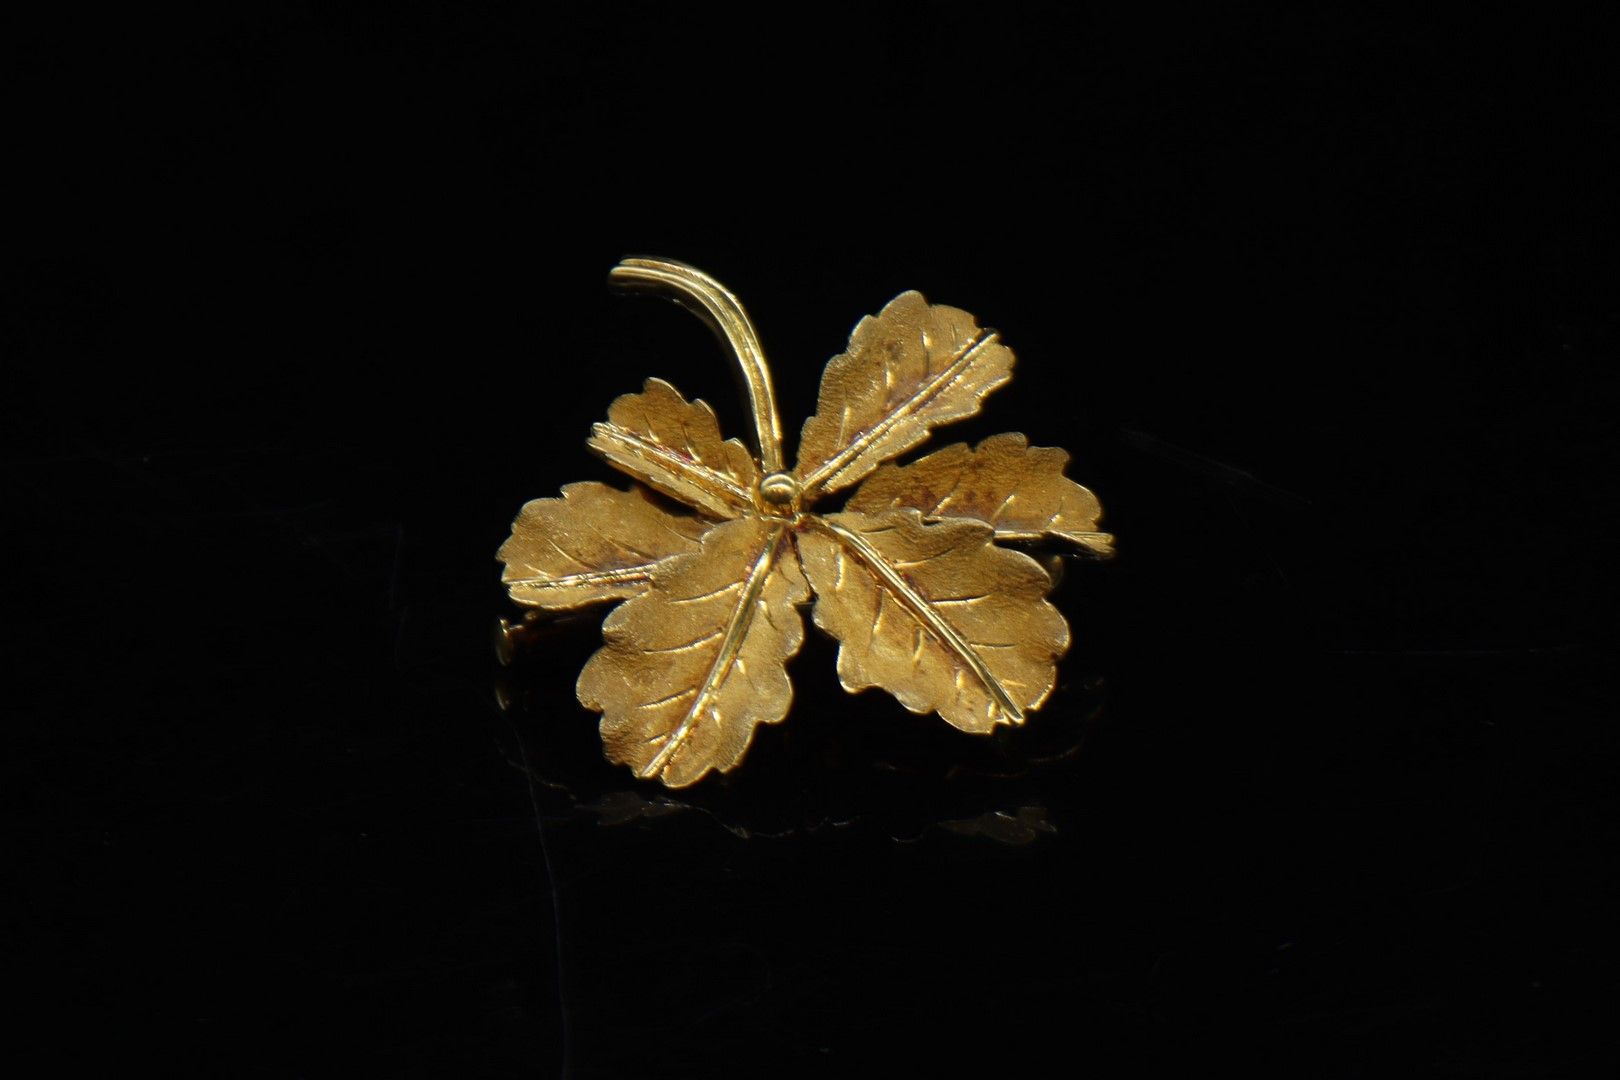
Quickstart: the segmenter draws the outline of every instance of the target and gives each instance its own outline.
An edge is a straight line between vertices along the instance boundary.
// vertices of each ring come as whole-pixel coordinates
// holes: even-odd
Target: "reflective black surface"
[[[850,1075],[874,1065],[935,1073],[1181,1075],[1224,1067],[1280,1077],[1611,1075],[1615,792],[1616,275],[1603,158],[1616,122],[1598,36],[1577,27],[1474,25],[1466,36],[1356,20],[1159,26],[921,9],[770,33],[622,10],[565,22],[417,7],[370,15],[236,8],[58,29],[27,48],[30,235],[7,258],[7,610],[22,639],[6,727],[14,979],[28,1003],[14,1050],[29,1075],[113,1063],[203,1076]],[[595,615],[545,625],[517,665],[498,665],[488,635],[505,608],[492,555],[521,502],[609,472],[582,445],[611,398],[657,375],[715,404],[729,433],[745,432],[742,402],[708,332],[672,305],[609,295],[605,270],[634,251],[680,257],[739,292],[762,331],[790,433],[813,406],[818,373],[858,317],[909,286],[976,312],[1019,352],[1015,382],[935,444],[1013,429],[1069,450],[1121,541],[1115,564],[1070,564],[1057,596],[1076,637],[1051,703],[1011,739],[979,741],[836,684],[833,644],[813,634],[791,668],[797,703],[733,777],[674,794],[607,766],[572,681],[600,638]],[[692,101],[740,98],[731,133],[694,129]]]

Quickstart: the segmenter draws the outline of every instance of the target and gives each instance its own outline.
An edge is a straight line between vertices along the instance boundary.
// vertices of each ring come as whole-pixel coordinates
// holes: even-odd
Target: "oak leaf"
[[[1069,455],[1059,448],[1031,447],[1021,433],[1003,433],[985,439],[975,448],[955,443],[903,467],[888,463],[880,467],[846,504],[846,509],[869,513],[892,507],[912,507],[929,521],[968,517],[992,525],[997,539],[1005,541],[1063,540],[1101,558],[1112,554],[1112,535],[1096,530],[1103,511],[1094,493],[1062,475]]]

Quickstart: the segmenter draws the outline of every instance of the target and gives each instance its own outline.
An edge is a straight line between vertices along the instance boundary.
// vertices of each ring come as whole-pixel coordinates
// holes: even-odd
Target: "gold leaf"
[[[849,512],[817,517],[798,540],[804,569],[817,598],[814,613],[815,624],[841,641],[837,671],[847,691],[881,686],[913,712],[935,711],[955,728],[982,734],[1001,724],[1022,724],[1026,712],[1040,706],[1055,685],[1055,659],[1068,649],[1068,624],[1044,597],[1051,584],[1045,571],[1028,555],[994,546],[991,527],[965,518],[926,524],[915,509],[902,508],[871,515]]]
[[[898,456],[927,439],[931,428],[977,414],[987,394],[1009,380],[1014,355],[991,331],[981,330],[971,314],[951,306],[929,305],[921,294],[911,290],[893,299],[877,316],[864,318],[853,330],[847,350],[830,361],[824,373],[816,413],[803,425],[796,474],[808,499],[858,482],[885,460]]]
[[[711,770],[727,771],[742,758],[757,725],[782,721],[793,696],[784,665],[803,643],[803,623],[795,607],[810,596],[784,520],[751,517],[715,525],[703,538],[700,550],[661,562],[653,569],[651,589],[619,606],[604,623],[605,644],[588,662],[578,681],[578,697],[589,708],[602,713],[601,732],[609,758],[632,767],[641,778],[659,777],[669,787],[690,786]]]
[[[656,378],[645,381],[643,393],[622,395],[611,404],[607,422],[594,424],[588,445],[615,466],[657,490],[719,518],[735,517],[749,508],[760,471],[746,447],[735,439],[723,440],[712,408],[703,400],[687,401],[671,384]]]
[[[536,499],[524,505],[513,525],[512,534],[496,555],[506,565],[501,578],[514,602],[549,609],[567,609],[595,602],[632,596],[644,591],[654,566],[663,558],[698,549],[700,539],[713,523],[687,515],[672,514],[658,506],[644,489],[619,490],[597,482],[564,485],[561,498]]]
[[[999,541],[1025,541],[1057,536],[1104,558],[1113,554],[1112,537],[1096,529],[1103,510],[1093,492],[1062,475],[1070,456],[1062,448],[1030,447],[1022,434],[1008,433],[988,437],[972,449],[965,444],[953,444],[903,467],[885,463],[865,481],[846,505],[847,510],[870,514],[897,507],[916,507],[929,522],[964,517],[991,524]]]
[[[923,442],[934,427],[977,414],[985,396],[1010,378],[1013,354],[967,313],[906,292],[856,326],[846,351],[828,362],[815,414],[804,426],[794,474],[782,474],[781,426],[760,340],[737,298],[707,274],[671,260],[637,258],[623,261],[610,276],[623,287],[667,291],[718,329],[744,375],[758,457],[721,433],[713,410],[657,379],[612,403],[606,423],[595,424],[588,445],[615,466],[709,518],[669,514],[646,492],[581,483],[525,506],[498,556],[508,564],[503,579],[519,603],[557,608],[628,597],[604,622],[604,641],[576,683],[580,702],[598,712],[606,754],[646,777],[676,788],[737,766],[759,725],[784,720],[792,698],[785,664],[803,644],[803,622],[796,608],[816,593],[815,622],[841,641],[837,669],[846,690],[883,687],[914,712],[934,711],[955,727],[979,734],[1023,720],[1049,696],[1070,632],[1046,596],[1051,580],[1035,560],[993,542],[1059,536],[1105,555],[1112,539],[1095,529],[1101,510],[1091,493],[1063,476],[1064,451],[1029,447],[1023,435],[997,435],[973,448],[953,446],[902,468],[883,464]],[[865,479],[843,514],[819,514],[819,499]]]

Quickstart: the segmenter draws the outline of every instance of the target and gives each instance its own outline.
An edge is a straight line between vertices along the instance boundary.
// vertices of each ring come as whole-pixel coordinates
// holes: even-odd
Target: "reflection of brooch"
[[[994,543],[1061,539],[1097,557],[1112,554],[1111,537],[1096,530],[1101,508],[1092,493],[1061,475],[1068,454],[1010,433],[947,447],[907,465],[883,464],[927,440],[931,428],[975,415],[984,396],[1009,380],[1014,354],[967,313],[906,292],[854,328],[847,350],[826,365],[815,414],[802,427],[797,466],[787,470],[769,372],[754,329],[737,299],[709,276],[676,262],[630,258],[611,272],[617,284],[665,290],[709,321],[730,346],[747,383],[759,455],[720,434],[714,411],[658,379],[614,402],[587,442],[591,449],[648,487],[578,483],[523,507],[498,555],[514,602],[556,610],[627,598],[604,622],[605,645],[587,662],[576,687],[582,704],[602,714],[600,729],[608,757],[675,788],[739,763],[758,724],[783,721],[793,697],[785,666],[804,640],[799,606],[815,595],[814,622],[841,642],[836,668],[846,691],[882,687],[915,713],[936,712],[952,726],[976,734],[1019,723],[1050,694],[1070,634],[1063,618],[1045,598],[1052,580],[1034,558]],[[864,480],[841,512],[813,512],[831,494]],[[696,515],[667,510],[647,488],[685,503]]]

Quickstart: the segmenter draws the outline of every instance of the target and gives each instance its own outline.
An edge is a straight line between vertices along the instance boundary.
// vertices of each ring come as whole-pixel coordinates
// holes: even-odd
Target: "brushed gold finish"
[[[672,558],[654,570],[651,590],[619,606],[604,623],[605,646],[588,661],[577,683],[580,702],[602,714],[601,731],[609,759],[628,765],[643,779],[658,778],[671,787],[688,786],[711,769],[728,770],[742,757],[758,724],[780,722],[787,714],[793,695],[784,664],[803,643],[803,625],[795,606],[810,598],[786,524],[752,517],[717,525],[705,535],[700,552]]]
[[[557,610],[623,599],[604,623],[604,644],[580,672],[578,698],[598,713],[607,757],[672,788],[737,766],[759,725],[782,722],[793,699],[785,665],[803,643],[802,605],[815,596],[814,622],[840,641],[838,672],[846,691],[882,687],[913,712],[935,712],[960,730],[979,734],[1024,722],[1056,686],[1056,662],[1070,644],[1067,623],[1046,598],[1056,577],[1028,556],[995,543],[1058,538],[1100,558],[1112,555],[1112,537],[1095,529],[1102,511],[1093,493],[1064,476],[1065,451],[1029,446],[1023,434],[996,435],[973,447],[953,445],[903,467],[885,463],[923,442],[934,427],[975,415],[987,394],[1009,380],[1014,354],[969,314],[908,291],[856,326],[847,349],[826,366],[815,414],[804,425],[796,467],[786,471],[771,378],[754,329],[736,296],[691,266],[662,260],[630,259],[611,272],[617,285],[663,290],[705,318],[729,347],[748,388],[759,455],[722,436],[713,409],[657,379],[615,401],[588,440],[589,447],[643,484],[698,511],[671,514],[640,486],[624,492],[601,484],[569,484],[561,497],[526,503],[499,554],[511,598],[530,607]],[[864,480],[841,514],[814,512],[825,496]]]
[[[925,441],[931,428],[979,413],[984,396],[1010,380],[1013,355],[993,331],[981,330],[969,313],[943,305],[929,305],[920,293],[911,290],[893,299],[878,315],[862,319],[853,330],[847,351],[829,361],[821,382],[817,411],[803,426],[796,470],[807,499],[854,484],[884,462]]]
[[[763,473],[780,473],[784,467],[782,452],[783,435],[775,400],[771,377],[758,336],[740,301],[715,279],[693,267],[671,260],[628,258],[610,271],[610,281],[624,289],[649,288],[668,292],[671,297],[706,321],[729,345],[739,365],[749,396]]]
[[[644,489],[619,490],[596,482],[565,485],[561,498],[531,500],[521,509],[511,535],[496,554],[506,565],[502,578],[512,599],[521,604],[550,609],[567,609],[606,600],[630,597],[644,591],[654,565],[669,556],[697,549],[708,524],[687,515],[672,514],[656,505]]]
[[[928,521],[965,517],[991,524],[999,541],[1064,540],[1099,558],[1112,555],[1112,535],[1096,530],[1103,510],[1094,493],[1062,475],[1069,455],[1059,448],[1031,447],[1021,433],[1005,433],[986,438],[975,447],[955,443],[903,467],[887,463],[874,472],[845,506],[850,510],[870,514],[894,507],[917,508]]]
[[[622,395],[610,405],[607,422],[594,424],[587,445],[616,467],[669,496],[720,518],[733,517],[749,509],[760,471],[745,447],[735,439],[722,439],[713,409],[700,399],[689,403],[670,383],[654,378],[645,381],[643,393]]]
[[[1069,647],[1068,625],[1045,597],[1051,583],[1047,574],[1029,555],[994,546],[992,528],[965,518],[926,524],[915,509],[903,508],[872,515],[845,512],[821,517],[799,539],[804,568],[817,598],[814,611],[815,624],[839,640],[838,674],[845,689],[853,692],[875,686],[887,690],[912,712],[936,712],[951,725],[971,733],[987,733],[1000,724],[1023,724],[1026,712],[1039,706],[1055,686],[1055,660]]]

